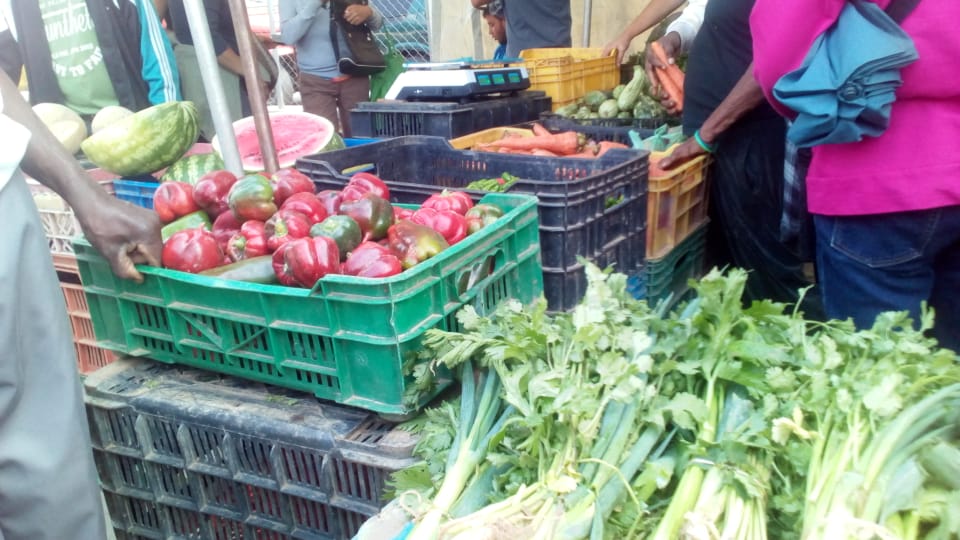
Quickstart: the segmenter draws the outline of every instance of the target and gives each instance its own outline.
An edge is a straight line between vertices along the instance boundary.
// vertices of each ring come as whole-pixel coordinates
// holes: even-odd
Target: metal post
[[[590,43],[592,11],[592,0],[585,0],[584,5],[584,14],[583,18],[584,20],[582,45],[584,48],[588,48]]]
[[[238,43],[239,53],[244,74],[244,78],[257,132],[266,172],[273,173],[279,168],[277,155],[276,151],[266,103],[266,96],[260,83],[261,79],[255,54],[253,41],[254,37],[249,24],[249,19],[244,0],[229,0],[230,9],[234,28]]]
[[[244,173],[221,78],[219,72],[220,68],[215,55],[206,14],[201,0],[184,0],[184,6],[208,103],[218,138],[221,155],[228,170],[239,177]]]

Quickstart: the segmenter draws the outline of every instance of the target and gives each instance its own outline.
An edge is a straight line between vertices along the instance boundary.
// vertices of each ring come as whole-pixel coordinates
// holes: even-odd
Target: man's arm
[[[0,91],[4,114],[31,132],[31,138],[21,165],[24,172],[55,191],[72,207],[85,235],[94,247],[109,260],[114,271],[118,276],[141,281],[143,276],[133,266],[137,263],[159,265],[162,248],[159,219],[154,212],[121,201],[110,195],[92,180],[33,112],[12,81],[4,74],[0,72]]]
[[[294,45],[305,35],[312,24],[315,18],[320,5],[319,0],[280,0],[279,5],[281,25],[280,41],[289,45]]]
[[[647,5],[624,29],[616,38],[604,46],[602,55],[606,56],[614,49],[618,50],[617,57],[618,64],[622,63],[625,51],[629,48],[631,42],[634,38],[660,22],[666,16],[683,4],[684,0],[651,0]],[[471,0],[476,2],[479,0]]]
[[[699,131],[700,137],[706,144],[712,146],[721,134],[744,115],[758,106],[765,98],[762,90],[753,75],[753,64],[751,63],[733,88],[724,99],[703,123]],[[706,152],[692,136],[683,143],[669,156],[663,159],[659,164],[661,168],[668,169]]]

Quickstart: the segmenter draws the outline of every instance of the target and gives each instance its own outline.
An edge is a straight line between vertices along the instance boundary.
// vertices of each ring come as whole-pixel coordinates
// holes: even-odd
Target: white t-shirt
[[[4,109],[2,94],[0,94],[0,191],[5,187],[12,175],[19,167],[25,153],[31,134],[26,128],[3,113]]]

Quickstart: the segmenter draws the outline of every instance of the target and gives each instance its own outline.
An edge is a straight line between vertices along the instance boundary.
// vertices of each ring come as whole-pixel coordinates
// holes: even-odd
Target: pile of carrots
[[[584,134],[573,131],[567,131],[556,133],[551,132],[538,123],[532,125],[533,136],[521,136],[517,135],[507,136],[496,141],[476,144],[474,150],[503,153],[520,154],[549,157],[590,158],[600,157],[612,148],[629,148],[627,145],[609,141],[595,142],[587,139]]]
[[[668,62],[668,58],[663,48],[658,41],[654,41],[648,45],[661,64],[666,67],[657,69],[658,78],[663,89],[667,94],[670,100],[675,103],[677,112],[682,112],[682,108],[684,97],[683,91],[685,75],[681,69],[675,64]]]

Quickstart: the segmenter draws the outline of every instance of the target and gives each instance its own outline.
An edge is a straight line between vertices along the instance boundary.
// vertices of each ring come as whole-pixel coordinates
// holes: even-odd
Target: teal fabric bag
[[[877,137],[888,127],[891,107],[895,99],[895,91],[902,83],[900,70],[917,59],[918,55],[912,40],[891,16],[874,3],[863,0],[851,0],[846,2],[836,23],[815,41],[802,66],[780,78],[773,87],[773,94],[780,103],[796,112],[797,116],[787,133],[788,140],[802,148],[818,145],[857,142],[865,136]],[[907,16],[900,1],[900,16]],[[894,0],[888,12],[899,2]]]

